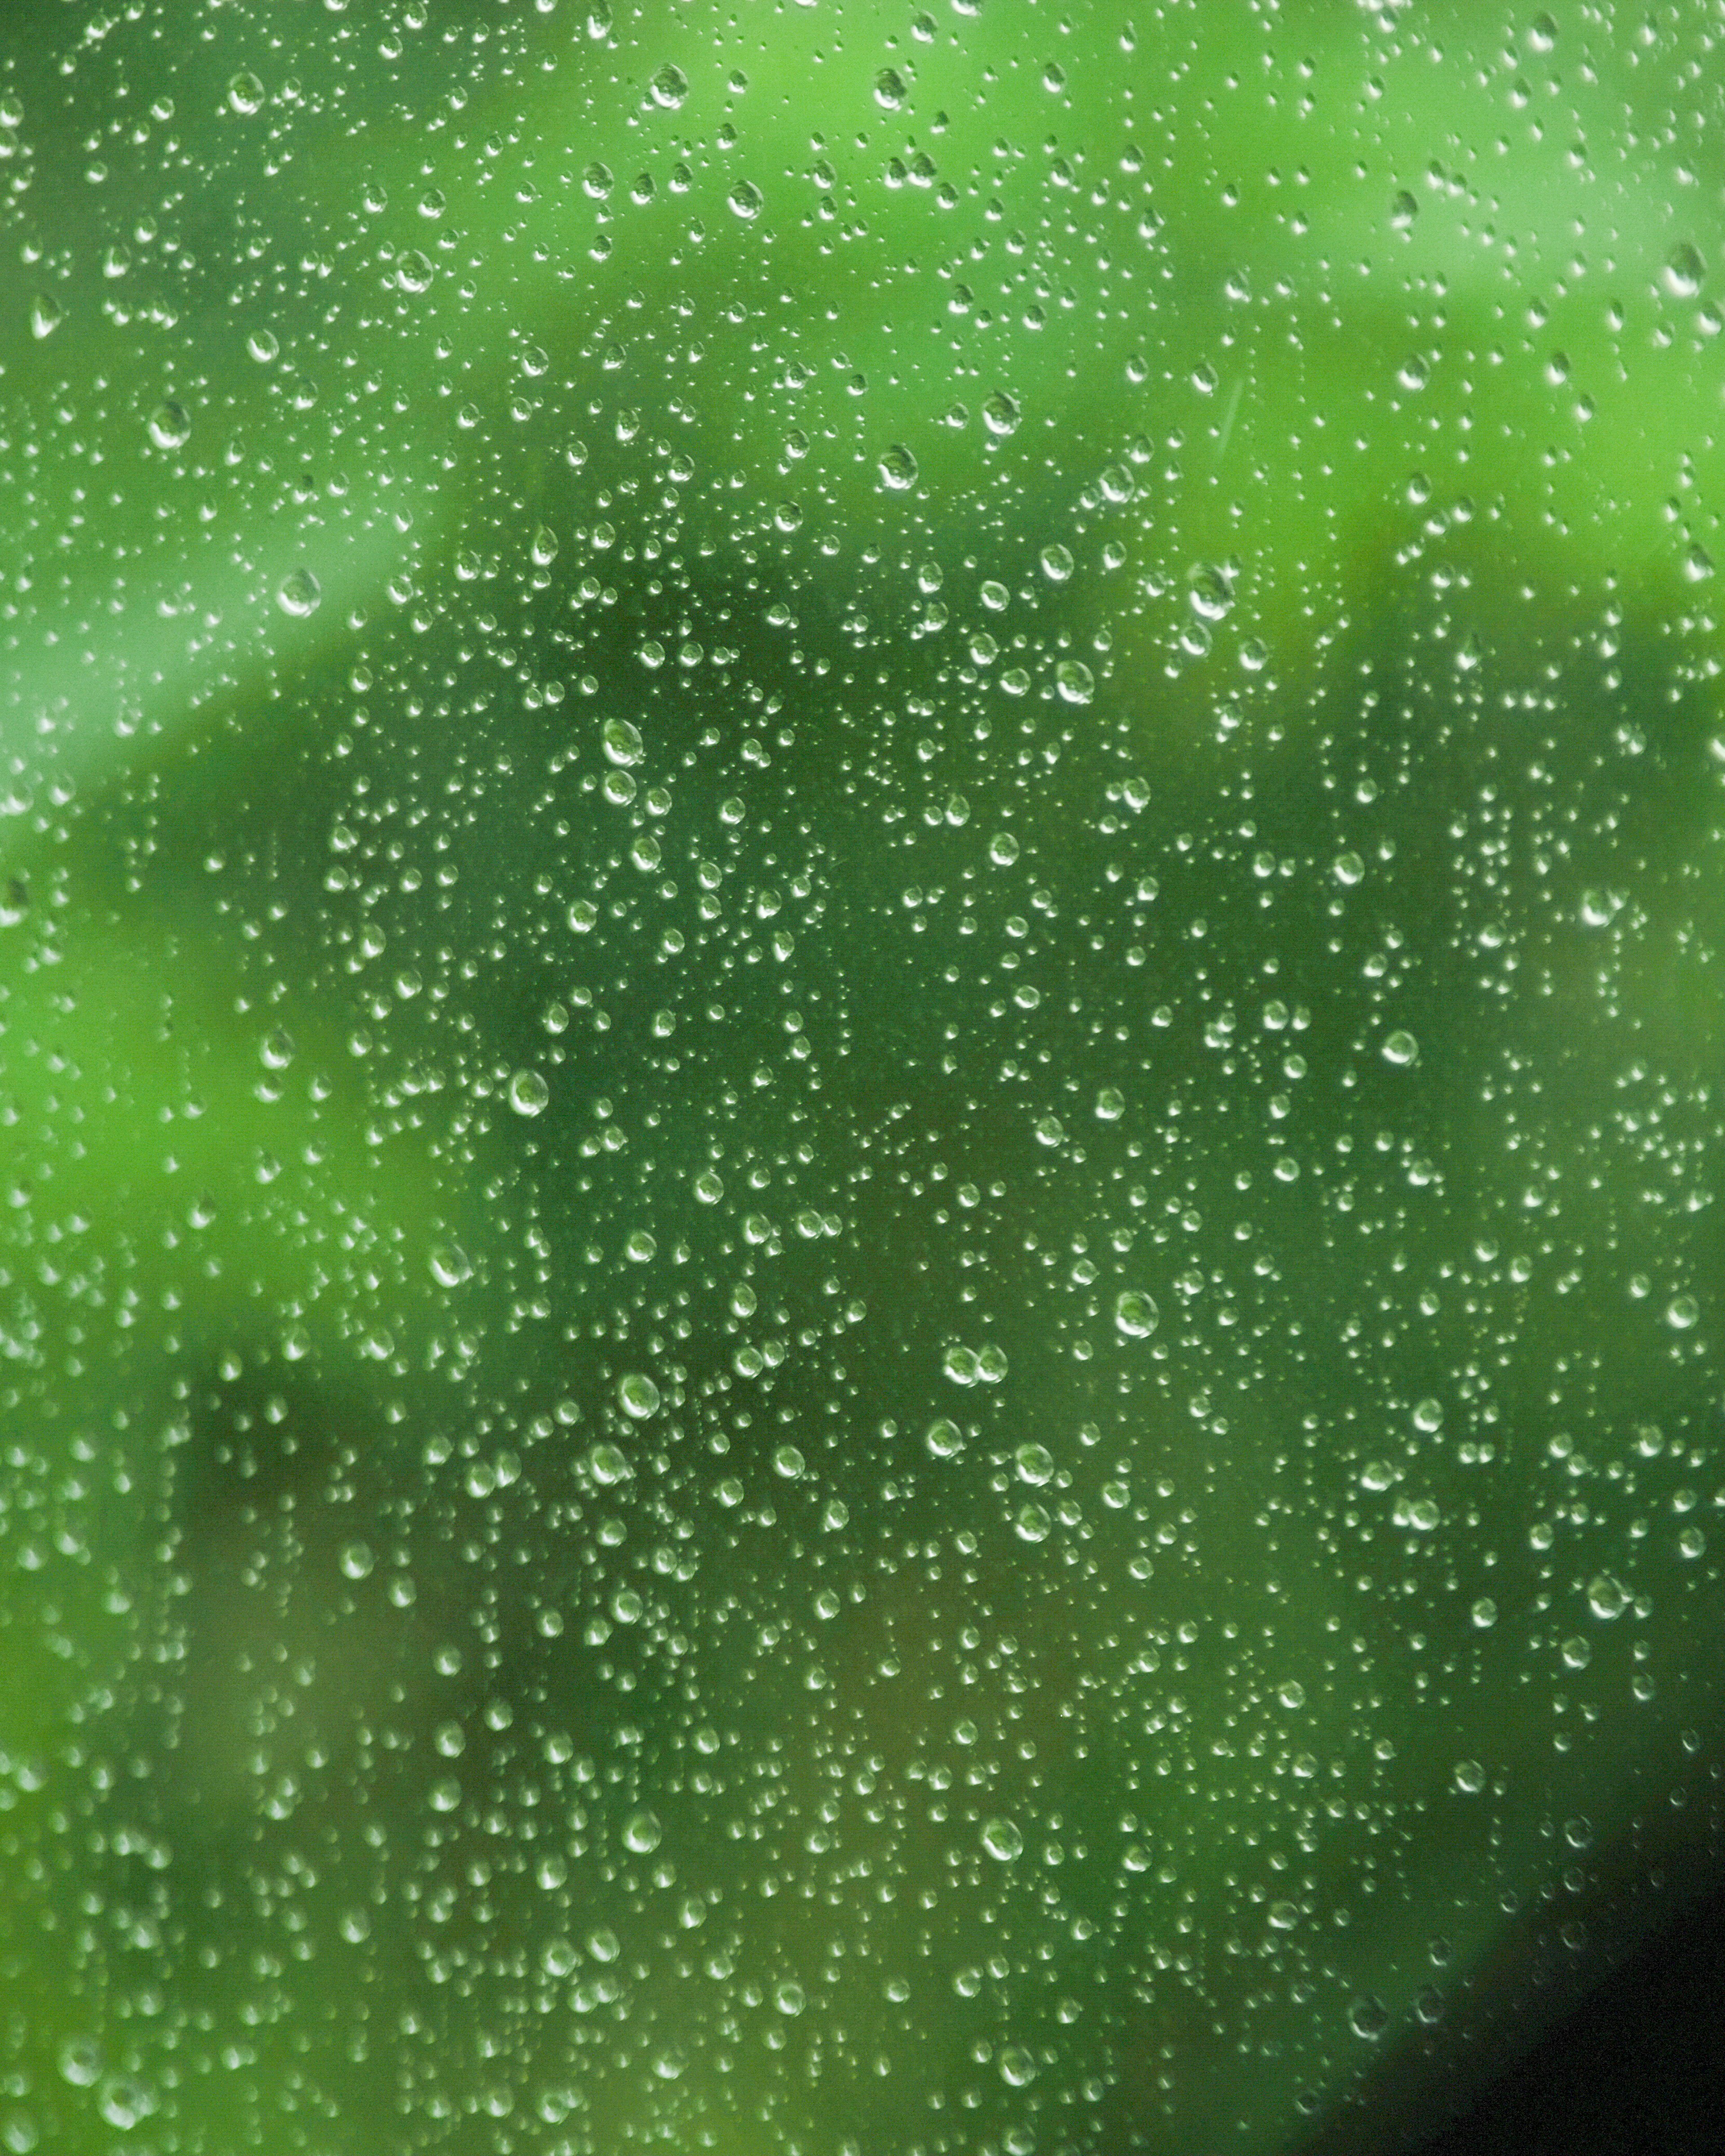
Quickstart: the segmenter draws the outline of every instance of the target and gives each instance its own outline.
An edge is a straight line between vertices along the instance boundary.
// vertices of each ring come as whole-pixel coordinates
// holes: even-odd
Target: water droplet
[[[1018,1446],[1014,1458],[1016,1471],[1020,1480],[1033,1486],[1040,1486],[1049,1482],[1054,1472],[1055,1464],[1052,1455],[1044,1445],[1028,1441]]]
[[[1063,583],[1071,577],[1074,568],[1073,556],[1065,545],[1056,542],[1042,548],[1039,559],[1044,573],[1052,583]]]
[[[699,1202],[709,1205],[717,1204],[723,1198],[724,1186],[721,1179],[716,1173],[710,1169],[699,1173],[695,1179],[693,1187],[695,1194]]]
[[[1699,294],[1705,272],[1702,258],[1693,244],[1682,242],[1676,247],[1668,257],[1664,269],[1664,280],[1667,289],[1675,297],[1692,298]]]
[[[645,1420],[656,1413],[660,1404],[660,1392],[652,1379],[644,1374],[631,1373],[621,1377],[618,1389],[619,1401],[625,1414],[634,1420]]]
[[[1011,866],[1019,858],[1020,848],[1019,839],[1011,832],[1002,832],[995,834],[990,843],[989,858],[995,865],[1004,868]]]
[[[999,2053],[999,2064],[1002,2077],[1009,2087],[1023,2087],[1034,2079],[1038,2068],[1031,2052],[1021,2046],[1008,2046]]]
[[[535,529],[531,543],[531,559],[538,567],[548,567],[556,558],[559,551],[559,542],[556,533],[542,523]]]
[[[174,449],[182,447],[189,438],[192,429],[191,418],[185,406],[171,399],[157,407],[148,420],[148,433],[157,445],[163,449]]]
[[[806,1994],[800,1985],[792,1981],[783,1981],[776,1985],[774,1990],[774,2003],[779,2013],[788,2017],[796,2017],[803,2013],[806,2005]]]
[[[896,110],[901,108],[909,95],[908,87],[903,77],[897,70],[889,67],[880,70],[875,80],[874,92],[875,101],[885,110]]]
[[[1050,1517],[1044,1507],[1036,1503],[1026,1503],[1019,1511],[1014,1522],[1014,1530],[1020,1539],[1027,1543],[1036,1543],[1046,1539],[1051,1527]]]
[[[1332,865],[1332,873],[1337,881],[1348,887],[1358,885],[1363,877],[1364,864],[1359,854],[1349,851],[1339,855]]]
[[[321,587],[316,577],[308,569],[301,568],[290,572],[277,588],[277,602],[282,611],[292,617],[304,619],[316,613],[321,602]]]
[[[998,438],[1004,438],[1011,434],[1019,424],[1022,414],[1020,403],[1015,398],[1003,391],[996,391],[984,400],[982,409],[985,426],[989,433]]]
[[[926,1433],[925,1444],[929,1453],[935,1458],[943,1460],[955,1457],[963,1449],[964,1439],[957,1425],[949,1419],[941,1418],[932,1422]]]
[[[230,79],[228,87],[228,102],[232,110],[239,115],[249,116],[260,110],[266,100],[266,90],[259,78],[249,71],[240,71]]]
[[[1568,1668],[1579,1671],[1591,1662],[1593,1651],[1591,1645],[1585,1638],[1578,1635],[1564,1640],[1560,1649],[1562,1659]]]
[[[435,268],[429,258],[418,249],[405,250],[398,259],[395,267],[396,283],[402,290],[413,295],[422,294],[429,289],[435,275]]]
[[[593,1445],[588,1456],[589,1468],[596,1482],[604,1486],[614,1486],[627,1479],[631,1472],[627,1455],[617,1446],[608,1442],[601,1442]]]
[[[1485,1788],[1486,1776],[1484,1767],[1477,1761],[1468,1759],[1457,1763],[1454,1769],[1454,1782],[1458,1791],[1466,1794],[1477,1794]]]
[[[1589,1584],[1587,1593],[1590,1609],[1596,1618],[1606,1621],[1615,1620],[1627,1605],[1630,1599],[1627,1592],[1621,1584],[1611,1575],[1602,1573],[1594,1576]]]
[[[980,1373],[978,1358],[973,1352],[962,1346],[953,1346],[946,1351],[942,1363],[943,1373],[954,1383],[968,1388],[975,1383]]]
[[[341,1572],[350,1580],[357,1581],[367,1578],[375,1566],[375,1553],[365,1542],[356,1540],[347,1544],[341,1552],[340,1563]]]
[[[642,1809],[631,1815],[624,1829],[624,1840],[626,1845],[634,1854],[649,1855],[659,1846],[663,1838],[660,1822],[652,1811]]]
[[[738,182],[732,188],[727,198],[730,208],[737,218],[747,223],[757,218],[764,205],[764,198],[758,187],[746,180]]]
[[[1668,1305],[1666,1313],[1666,1322],[1672,1329],[1680,1331],[1690,1329],[1698,1322],[1700,1312],[1697,1300],[1691,1295],[1682,1294],[1673,1298]]]
[[[1381,2000],[1373,1994],[1363,1994],[1353,2000],[1349,2010],[1349,2025],[1356,2036],[1368,2041],[1377,2041],[1389,2026],[1390,2016],[1388,2010]]]
[[[1024,1846],[1022,1835],[1017,1826],[1009,1820],[996,1817],[988,1820],[982,1828],[981,1838],[983,1847],[991,1856],[1002,1862],[1014,1861],[1021,1853]]]
[[[588,1952],[597,1961],[607,1964],[615,1962],[620,1955],[621,1946],[615,1933],[608,1928],[599,1927],[588,1933],[585,1942]]]
[[[1417,1041],[1412,1034],[1404,1029],[1397,1029],[1390,1034],[1384,1042],[1381,1052],[1384,1060],[1393,1065],[1400,1067],[1410,1065],[1416,1060],[1419,1052]]]
[[[1094,677],[1091,669],[1081,661],[1068,660],[1060,662],[1055,670],[1055,683],[1058,692],[1063,701],[1076,705],[1087,705],[1094,695]]]
[[[434,1278],[446,1289],[462,1286],[472,1275],[472,1264],[465,1252],[458,1245],[452,1243],[435,1246],[430,1255],[429,1262]]]
[[[517,1114],[529,1117],[538,1116],[547,1105],[550,1098],[549,1089],[543,1077],[536,1070],[525,1069],[514,1073],[509,1086],[510,1105]]]
[[[667,63],[655,74],[649,85],[652,100],[663,109],[675,110],[680,107],[687,97],[689,87],[687,78],[680,68]]]
[[[1277,1697],[1282,1707],[1288,1711],[1296,1711],[1304,1705],[1306,1697],[1304,1687],[1298,1681],[1291,1680],[1283,1683],[1278,1689]]]
[[[904,491],[915,487],[919,474],[919,468],[916,459],[909,449],[902,444],[893,444],[879,459],[878,470],[882,484],[890,490]]]
[[[101,2048],[94,2038],[71,2038],[62,2045],[59,2056],[59,2068],[64,2081],[75,2087],[89,2087],[97,2080],[102,2071],[104,2056]]]
[[[1395,194],[1391,205],[1390,220],[1393,228],[1405,231],[1411,228],[1418,217],[1420,206],[1416,198],[1411,192],[1404,190]]]
[[[1297,1922],[1299,1912],[1296,1906],[1292,1902],[1280,1900],[1271,1904],[1266,1913],[1268,1923],[1272,1929],[1284,1932],[1292,1930]]]
[[[1117,1329],[1122,1337],[1133,1339],[1146,1338],[1154,1332],[1159,1322],[1159,1310],[1151,1296],[1140,1291],[1128,1290],[1121,1292],[1116,1301],[1115,1320]]]
[[[1495,1600],[1489,1597],[1481,1597],[1472,1604],[1471,1612],[1471,1620],[1476,1629],[1486,1630],[1496,1625],[1498,1613]]]
[[[64,309],[58,300],[49,295],[39,295],[33,302],[30,317],[31,333],[39,341],[44,340],[54,332],[64,320]]]

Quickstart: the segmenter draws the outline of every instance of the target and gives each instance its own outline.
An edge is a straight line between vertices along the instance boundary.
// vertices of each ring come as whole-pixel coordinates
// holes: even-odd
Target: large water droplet
[[[277,602],[283,612],[295,618],[306,618],[316,613],[321,601],[321,587],[317,578],[309,569],[300,568],[290,572],[277,588]]]
[[[658,1387],[649,1376],[632,1372],[621,1377],[618,1389],[619,1401],[625,1414],[634,1419],[644,1421],[656,1413],[660,1404],[660,1395]]]
[[[539,1116],[549,1102],[549,1089],[544,1078],[536,1070],[524,1069],[515,1073],[510,1082],[509,1093],[510,1105],[517,1114],[529,1117]]]
[[[920,470],[916,458],[906,445],[896,444],[888,449],[879,459],[878,470],[882,484],[890,490],[904,491],[915,487]]]
[[[191,435],[192,424],[189,413],[182,404],[169,399],[157,407],[148,420],[148,431],[151,439],[159,448],[172,449],[182,447]]]
[[[1009,1820],[996,1817],[987,1820],[982,1830],[981,1838],[983,1847],[991,1856],[1002,1862],[1013,1861],[1023,1852],[1023,1838],[1019,1828]]]

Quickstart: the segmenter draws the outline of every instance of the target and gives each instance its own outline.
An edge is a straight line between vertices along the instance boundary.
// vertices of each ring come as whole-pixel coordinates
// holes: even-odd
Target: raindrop
[[[1011,1820],[1000,1817],[988,1819],[980,1832],[983,1846],[989,1855],[999,1861],[1009,1862],[1019,1856],[1024,1847],[1022,1834]]]
[[[1404,231],[1409,229],[1418,218],[1420,205],[1412,192],[1404,190],[1395,194],[1391,207],[1390,221],[1394,228]]]
[[[1372,1994],[1364,1994],[1355,1999],[1349,2010],[1349,2025],[1356,2036],[1368,2041],[1377,2041],[1389,2026],[1390,2016],[1388,2010],[1380,1999]]]
[[[952,1458],[963,1450],[964,1440],[958,1426],[948,1418],[939,1418],[931,1424],[926,1434],[925,1441],[927,1450],[933,1457],[942,1460]]]
[[[644,1374],[631,1373],[622,1377],[618,1386],[619,1401],[624,1413],[633,1419],[644,1421],[656,1413],[660,1404],[660,1392],[652,1379]]]
[[[148,420],[148,431],[151,439],[158,447],[167,449],[178,449],[188,440],[192,429],[191,418],[185,406],[171,399],[157,407]]]
[[[230,79],[228,87],[228,103],[236,114],[249,116],[260,110],[267,97],[264,85],[254,74],[241,70]]]
[[[295,618],[306,618],[316,613],[321,601],[321,587],[316,577],[308,569],[301,568],[290,572],[279,585],[276,595],[278,603],[283,612]]]
[[[1381,1051],[1384,1060],[1392,1065],[1400,1067],[1410,1065],[1416,1060],[1419,1052],[1418,1045],[1413,1034],[1403,1029],[1392,1032],[1384,1042]]]
[[[631,767],[640,762],[644,751],[643,739],[638,729],[631,723],[620,718],[613,717],[605,721],[602,735],[602,747],[607,760],[615,767]]]
[[[1032,1441],[1019,1445],[1014,1456],[1016,1471],[1020,1480],[1033,1486],[1045,1485],[1052,1478],[1055,1466],[1052,1454],[1044,1446]]]
[[[603,1486],[614,1486],[627,1479],[631,1472],[628,1458],[618,1446],[607,1441],[593,1445],[588,1456],[589,1468],[596,1482]]]
[[[1071,577],[1074,568],[1073,557],[1069,549],[1062,544],[1055,542],[1043,548],[1039,557],[1043,572],[1051,583],[1063,583]]]
[[[416,249],[404,251],[398,259],[395,266],[396,282],[402,290],[413,295],[423,294],[429,289],[435,275],[434,265],[424,253]]]
[[[624,1840],[628,1849],[636,1855],[649,1855],[659,1846],[662,1839],[662,1826],[655,1815],[649,1810],[642,1809],[631,1815],[624,1828]]]
[[[1678,244],[1666,259],[1663,278],[1667,289],[1675,297],[1692,298],[1699,294],[1704,276],[1704,266],[1699,253],[1692,244],[1686,242]]]
[[[1133,1339],[1146,1338],[1154,1332],[1159,1322],[1159,1310],[1151,1296],[1138,1291],[1128,1290],[1120,1293],[1117,1299],[1115,1311],[1116,1327],[1122,1337]]]
[[[1486,1776],[1484,1767],[1477,1761],[1468,1759],[1457,1763],[1454,1769],[1454,1779],[1456,1789],[1461,1794],[1477,1794],[1485,1788]]]
[[[757,218],[764,205],[764,198],[759,187],[747,180],[738,182],[732,189],[727,198],[730,208],[738,218],[749,223]]]
[[[686,75],[674,64],[666,64],[655,73],[649,85],[653,101],[664,109],[674,110],[681,107],[688,94],[689,85]]]
[[[874,91],[875,100],[884,110],[896,110],[901,108],[909,95],[908,85],[897,70],[889,67],[880,69],[875,79]]]
[[[516,1072],[511,1080],[509,1088],[509,1104],[517,1114],[528,1117],[537,1116],[549,1102],[549,1089],[544,1079],[537,1071],[525,1069]]]
[[[434,1277],[444,1288],[453,1288],[462,1285],[472,1276],[472,1264],[465,1252],[458,1245],[452,1243],[435,1246],[430,1254],[429,1263]]]
[[[1604,1573],[1594,1576],[1587,1589],[1589,1604],[1593,1614],[1598,1619],[1607,1621],[1615,1620],[1627,1605],[1630,1599],[1626,1590],[1619,1581],[1610,1575]]]
[[[1060,662],[1055,670],[1055,683],[1058,692],[1063,701],[1076,705],[1087,705],[1094,695],[1094,677],[1091,669],[1081,661],[1068,660]]]
[[[345,1577],[357,1582],[368,1576],[375,1564],[374,1553],[366,1543],[356,1540],[347,1544],[341,1551],[340,1559],[341,1568]]]
[[[879,458],[878,469],[882,484],[890,490],[904,491],[915,487],[920,471],[916,460],[907,446],[895,444]]]
[[[1019,424],[1022,414],[1019,400],[1003,391],[996,391],[985,399],[982,408],[984,424],[988,432],[998,438],[1004,438],[1011,434]]]

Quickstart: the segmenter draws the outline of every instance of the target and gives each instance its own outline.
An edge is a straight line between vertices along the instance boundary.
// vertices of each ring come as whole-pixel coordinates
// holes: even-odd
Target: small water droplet
[[[1042,549],[1039,559],[1044,573],[1052,583],[1063,583],[1073,575],[1074,562],[1070,551],[1064,545],[1055,542]]]
[[[1588,1586],[1587,1594],[1590,1609],[1596,1618],[1606,1621],[1615,1620],[1627,1605],[1630,1599],[1626,1590],[1613,1576],[1603,1573],[1594,1576]]]
[[[1392,1032],[1384,1042],[1381,1052],[1384,1060],[1394,1065],[1401,1067],[1411,1065],[1417,1058],[1419,1052],[1417,1041],[1411,1033],[1404,1029],[1398,1029]]]
[[[931,1456],[943,1460],[952,1458],[963,1450],[964,1440],[958,1426],[948,1418],[940,1418],[932,1422],[926,1433],[925,1444]]]
[[[905,491],[915,487],[919,474],[917,461],[909,449],[901,443],[890,447],[879,459],[878,470],[882,484],[890,490]]]
[[[760,188],[752,182],[746,180],[738,182],[732,189],[727,198],[730,208],[737,218],[746,222],[751,222],[758,217],[764,204],[764,198]]]
[[[404,251],[398,259],[395,267],[396,283],[402,290],[413,295],[422,294],[429,289],[435,275],[435,268],[429,257],[417,249]]]

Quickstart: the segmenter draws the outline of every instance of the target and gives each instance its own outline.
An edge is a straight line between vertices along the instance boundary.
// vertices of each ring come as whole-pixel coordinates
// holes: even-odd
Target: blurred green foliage
[[[659,2140],[741,2152],[1276,2148],[1429,2117],[1554,1969],[1592,1971],[1649,1873],[1705,1845],[1718,1754],[1717,993],[1720,154],[1702,128],[1714,13],[1365,5],[576,7],[499,0],[133,5],[12,9],[0,45],[0,517],[3,1494],[0,2138],[10,2149],[603,2151]]]

